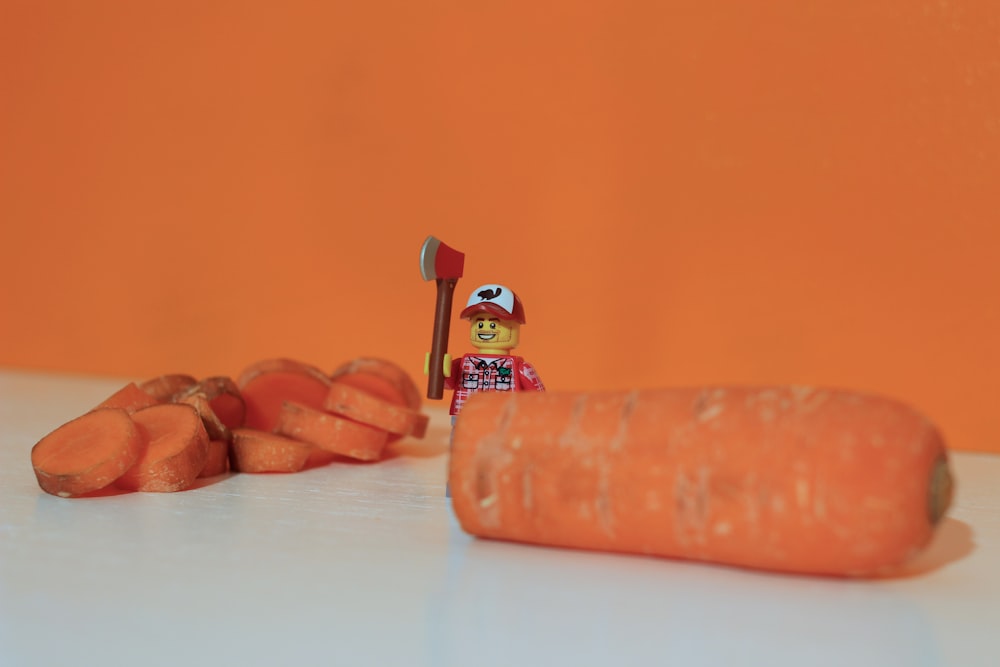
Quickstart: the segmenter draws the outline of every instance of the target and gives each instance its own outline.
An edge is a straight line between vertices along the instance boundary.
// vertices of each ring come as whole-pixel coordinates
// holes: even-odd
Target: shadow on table
[[[874,585],[868,580],[783,574],[678,560],[544,548],[536,549],[508,543],[471,539],[454,552],[440,606],[434,610],[435,626],[448,628],[432,638],[444,664],[458,662],[476,646],[503,652],[497,664],[524,664],[547,649],[554,664],[677,664],[693,667],[724,665],[907,665],[927,667],[944,663],[933,617],[926,612],[920,600],[891,586]],[[966,554],[971,543],[969,527],[958,520],[945,525],[924,568],[939,567]]]
[[[903,566],[898,572],[885,576],[886,580],[921,576],[963,559],[975,551],[974,533],[970,525],[958,519],[947,517],[938,527],[934,536],[928,547]]]
[[[860,577],[858,581],[871,580],[896,580],[913,578],[926,575],[965,558],[972,554],[976,548],[972,527],[966,522],[947,516],[937,528],[931,541],[928,546],[896,570],[879,575]],[[775,576],[810,579],[815,575],[806,574],[802,575],[780,573]],[[711,567],[733,567],[737,570],[743,569],[738,566],[728,566],[724,564],[697,563],[692,564],[707,565]],[[470,549],[482,548],[478,539],[471,543]],[[776,574],[763,570],[757,570],[763,574]],[[824,579],[824,575],[819,575],[817,579]],[[487,546],[493,542],[486,541]],[[837,576],[830,579],[837,580]]]

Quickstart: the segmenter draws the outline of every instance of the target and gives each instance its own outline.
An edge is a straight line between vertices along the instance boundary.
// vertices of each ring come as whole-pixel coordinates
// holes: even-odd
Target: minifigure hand
[[[445,353],[442,365],[443,375],[446,379],[451,376],[451,370],[452,360],[450,354]],[[423,370],[424,375],[429,375],[430,357],[430,352],[426,352],[425,355]]]

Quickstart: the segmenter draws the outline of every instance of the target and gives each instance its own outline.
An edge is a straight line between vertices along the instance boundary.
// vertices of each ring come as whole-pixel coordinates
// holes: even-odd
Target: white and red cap
[[[514,292],[505,286],[497,284],[487,284],[479,287],[472,292],[465,308],[460,314],[460,318],[469,319],[474,315],[480,313],[488,313],[502,320],[514,320],[521,324],[525,324],[525,318],[523,306],[520,300]]]

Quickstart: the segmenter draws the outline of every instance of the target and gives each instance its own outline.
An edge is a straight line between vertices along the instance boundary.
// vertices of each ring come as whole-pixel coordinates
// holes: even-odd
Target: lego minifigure
[[[544,386],[533,366],[522,358],[510,353],[519,343],[520,328],[525,322],[524,308],[516,294],[507,287],[497,284],[487,284],[473,291],[460,317],[470,321],[469,341],[477,351],[452,360],[446,354],[444,362],[445,387],[454,391],[449,414],[457,415],[470,394],[481,391],[544,391]]]

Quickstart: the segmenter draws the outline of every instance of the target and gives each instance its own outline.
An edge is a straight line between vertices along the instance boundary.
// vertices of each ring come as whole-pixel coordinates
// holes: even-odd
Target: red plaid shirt
[[[451,376],[445,379],[445,387],[454,390],[450,411],[451,416],[458,414],[469,395],[479,391],[514,391],[525,390],[544,391],[544,386],[533,366],[518,356],[503,355],[467,354],[452,361]]]

